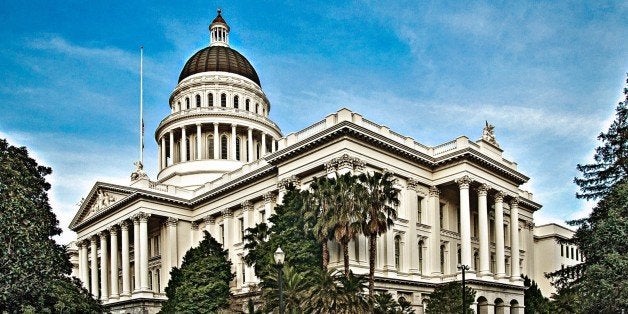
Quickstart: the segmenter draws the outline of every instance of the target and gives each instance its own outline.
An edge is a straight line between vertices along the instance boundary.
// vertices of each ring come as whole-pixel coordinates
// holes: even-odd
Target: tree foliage
[[[392,294],[386,292],[376,294],[373,301],[374,305],[374,314],[412,314],[416,312],[413,310],[410,302],[401,297],[398,301],[393,298]]]
[[[67,301],[74,300],[80,303],[75,311],[82,309],[89,313],[93,309],[99,310],[99,303],[81,290],[80,285],[69,278],[71,267],[65,248],[54,241],[53,237],[61,233],[56,217],[49,203],[47,192],[51,186],[44,178],[52,172],[51,168],[39,165],[34,159],[30,158],[25,147],[18,148],[8,144],[6,140],[0,138],[0,226],[0,299],[0,312],[16,312],[30,309],[36,312],[55,311],[55,307],[67,306],[68,311],[74,306]]]
[[[258,224],[252,228],[248,228],[245,237],[245,248],[248,252],[244,259],[248,265],[253,265],[255,273],[258,278],[264,278],[275,272],[274,252],[280,247],[285,253],[285,263],[294,268],[296,272],[305,272],[322,264],[321,257],[321,248],[313,234],[312,227],[316,221],[316,217],[306,216],[304,203],[308,196],[308,192],[295,190],[294,187],[288,187],[282,204],[276,206],[274,215],[269,217],[270,227],[264,223]]]
[[[602,313],[619,312],[623,309],[628,309],[628,279],[626,275],[628,271],[628,243],[626,239],[628,235],[628,183],[623,183],[614,187],[594,208],[589,217],[571,222],[580,226],[570,242],[578,246],[585,257],[586,262],[557,271],[550,275],[558,291],[557,300],[569,299],[571,302],[559,302],[565,304],[577,302],[580,308],[575,312],[592,313],[604,312]]]
[[[532,280],[527,276],[523,276],[524,284],[526,288],[524,295],[525,314],[548,313],[552,312],[550,301],[548,298],[544,297],[536,282]]]
[[[214,313],[229,306],[229,300],[230,296],[229,283],[236,276],[231,271],[232,262],[228,260],[228,250],[223,250],[221,244],[216,241],[209,233],[205,231],[204,238],[197,247],[192,248],[186,252],[182,262],[181,268],[174,267],[170,273],[171,278],[165,290],[168,300],[162,304],[162,313]]]
[[[462,286],[460,282],[454,281],[442,285],[436,288],[427,301],[426,313],[431,314],[460,313],[462,312]],[[465,292],[466,296],[465,305],[467,309],[467,313],[475,313],[470,307],[474,302],[476,293],[471,287],[465,286]]]
[[[608,194],[614,186],[620,182],[625,181],[628,175],[628,73],[624,90],[624,101],[619,103],[616,108],[616,114],[615,119],[606,133],[602,132],[598,137],[598,140],[602,141],[602,145],[596,148],[594,157],[595,163],[583,165],[578,164],[577,168],[582,174],[582,178],[575,178],[574,181],[580,188],[581,192],[576,194],[578,198],[591,199],[598,199]]]

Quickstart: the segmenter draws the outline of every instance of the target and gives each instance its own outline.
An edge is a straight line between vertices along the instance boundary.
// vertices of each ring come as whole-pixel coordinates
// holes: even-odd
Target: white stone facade
[[[341,109],[301,131],[284,136],[277,125],[268,118],[270,103],[258,84],[238,74],[217,71],[194,74],[180,81],[170,97],[171,113],[162,120],[155,133],[159,149],[158,175],[156,181],[138,176],[128,187],[97,181],[69,226],[77,233],[76,275],[92,293],[117,313],[145,310],[155,313],[164,297],[171,267],[179,266],[186,251],[201,241],[205,229],[228,249],[236,277],[231,286],[235,296],[250,292],[258,281],[252,268],[242,263],[244,230],[268,219],[282,200],[287,182],[305,190],[313,178],[335,172],[358,172],[388,171],[394,174],[400,194],[398,216],[393,227],[379,239],[376,270],[376,288],[411,301],[418,313],[422,313],[424,301],[437,284],[462,279],[456,266],[461,263],[471,268],[467,275],[468,284],[477,291],[476,309],[481,313],[523,313],[523,285],[520,275],[538,276],[533,213],[541,207],[520,186],[529,179],[517,170],[517,164],[504,158],[488,124],[481,139],[473,141],[464,136],[433,147],[426,146],[347,109]],[[351,267],[355,273],[368,273],[367,240],[361,235],[349,245]],[[341,267],[341,248],[334,243],[330,243],[331,267]],[[222,38],[228,38],[228,27],[221,26]],[[218,43],[228,47],[228,42]]]

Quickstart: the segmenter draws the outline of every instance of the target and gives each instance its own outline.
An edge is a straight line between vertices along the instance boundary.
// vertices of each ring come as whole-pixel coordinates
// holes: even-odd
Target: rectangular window
[[[440,229],[443,229],[444,227],[444,204],[440,204],[439,211],[439,219]]]
[[[571,257],[573,260],[574,256],[574,247],[571,247]]]
[[[417,221],[418,223],[422,223],[422,204],[423,198],[419,196],[417,198]]]
[[[224,248],[225,242],[225,233],[224,226],[222,223],[220,226],[220,233],[221,243],[223,246]]]
[[[570,258],[569,248],[567,245],[566,250],[566,258]]]
[[[238,221],[239,221],[240,231],[240,236],[241,236],[240,240],[243,241],[244,241],[245,231],[244,220],[243,218],[239,218]]]
[[[266,211],[262,210],[260,212],[260,221],[262,222],[266,222],[265,219],[265,212]]]
[[[560,246],[560,254],[562,258],[564,255],[564,247],[562,243]]]
[[[458,208],[456,212],[457,216],[456,218],[457,220],[457,232],[460,233],[461,229],[461,208]]]

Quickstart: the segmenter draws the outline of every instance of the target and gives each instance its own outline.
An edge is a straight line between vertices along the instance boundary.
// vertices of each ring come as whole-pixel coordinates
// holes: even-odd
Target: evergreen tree
[[[431,314],[461,313],[463,308],[462,305],[462,294],[461,296],[462,286],[460,282],[456,281],[444,284],[436,288],[427,301],[426,313]],[[470,307],[474,303],[476,292],[471,288],[466,285],[465,290],[466,297],[465,300],[465,305],[467,309],[466,313],[475,313]]]
[[[321,248],[313,234],[312,228],[317,218],[306,214],[305,200],[309,197],[307,192],[297,190],[290,186],[286,192],[282,204],[276,206],[274,215],[269,218],[270,228],[265,223],[261,223],[247,230],[245,237],[245,248],[248,252],[244,259],[247,264],[254,266],[255,274],[260,278],[264,278],[276,272],[274,257],[274,253],[279,246],[285,253],[285,264],[295,269],[299,273],[312,270],[322,264],[321,257]]]
[[[543,296],[536,282],[532,280],[527,276],[523,276],[524,282],[524,286],[527,288],[524,293],[524,298],[525,314],[533,314],[540,313],[538,314],[550,313],[552,312],[549,299]]]
[[[574,181],[580,188],[580,193],[577,193],[577,197],[589,200],[592,199],[598,199],[609,193],[613,186],[620,182],[625,181],[628,175],[628,73],[624,90],[624,101],[619,103],[616,109],[616,117],[606,133],[601,132],[597,139],[602,141],[603,145],[596,148],[594,157],[595,163],[584,165],[578,165],[577,168],[582,174],[582,178],[575,178]]]
[[[205,231],[204,238],[197,247],[192,248],[186,252],[180,268],[174,267],[170,273],[171,278],[165,290],[168,300],[162,304],[162,313],[214,313],[229,307],[230,292],[229,283],[236,277],[231,271],[232,262],[228,260],[228,250],[223,250],[221,244],[216,241],[209,233]]]
[[[52,237],[61,233],[56,217],[49,203],[47,192],[51,186],[44,177],[51,174],[51,168],[38,165],[34,159],[30,158],[25,147],[18,148],[8,144],[6,140],[0,138],[0,227],[0,291],[0,312],[19,312],[29,309],[35,312],[53,312],[63,308],[68,312],[92,312],[100,310],[100,304],[85,292],[78,281],[69,278],[71,266],[65,247],[57,244]]]

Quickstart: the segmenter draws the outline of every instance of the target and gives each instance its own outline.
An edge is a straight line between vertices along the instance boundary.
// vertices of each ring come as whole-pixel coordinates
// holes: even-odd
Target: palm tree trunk
[[[343,241],[342,245],[343,251],[345,276],[348,278],[349,274],[349,261],[348,242]]]
[[[322,263],[323,263],[322,267],[324,271],[327,271],[329,260],[329,252],[327,242],[327,240],[323,240],[322,245],[322,255],[323,253],[322,259]]]
[[[374,273],[376,253],[376,235],[373,234],[369,236],[369,295],[370,303],[369,301],[370,312],[373,313],[373,304],[374,282]]]

